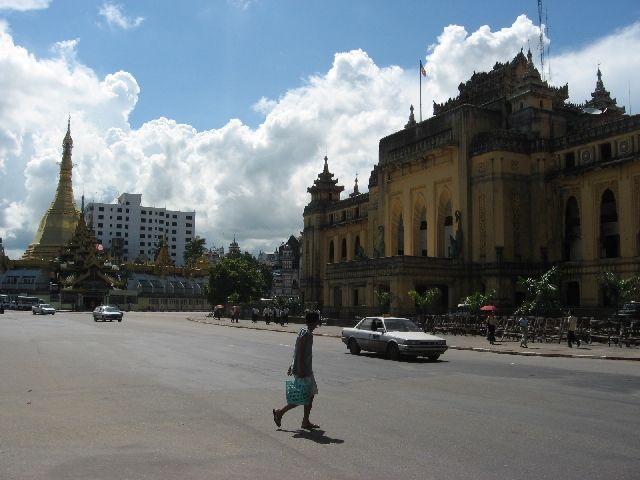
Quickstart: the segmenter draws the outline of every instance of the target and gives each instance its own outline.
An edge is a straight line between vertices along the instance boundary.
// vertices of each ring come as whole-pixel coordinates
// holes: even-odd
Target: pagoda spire
[[[66,134],[62,143],[63,151],[57,188],[54,198],[49,208],[42,218],[32,244],[26,250],[22,258],[51,259],[57,257],[59,251],[70,241],[74,234],[78,220],[79,212],[74,200],[72,184],[72,154],[73,142],[70,129],[70,118],[69,116]]]

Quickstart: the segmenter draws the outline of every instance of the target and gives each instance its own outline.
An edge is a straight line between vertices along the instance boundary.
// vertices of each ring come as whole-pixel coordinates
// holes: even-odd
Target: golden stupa
[[[80,212],[75,203],[72,186],[72,154],[73,142],[70,132],[70,118],[67,131],[63,141],[63,154],[60,166],[60,173],[58,185],[55,197],[49,208],[42,218],[33,241],[23,255],[23,259],[51,260],[59,256],[61,249],[68,244],[75,232]]]

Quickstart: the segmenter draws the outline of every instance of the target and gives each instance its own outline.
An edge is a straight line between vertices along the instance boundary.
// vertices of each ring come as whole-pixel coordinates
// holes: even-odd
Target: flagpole
[[[422,75],[422,68],[423,70],[422,64],[420,59],[419,75],[420,87],[419,100],[420,118],[420,122],[422,122],[422,89],[421,85]]]

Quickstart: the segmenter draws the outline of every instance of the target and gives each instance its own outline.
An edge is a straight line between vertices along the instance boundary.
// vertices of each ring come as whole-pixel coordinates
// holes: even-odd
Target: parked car
[[[56,312],[55,308],[49,304],[43,303],[39,303],[41,304],[36,304],[32,305],[32,312],[34,315],[39,314],[46,315],[44,314],[49,314],[54,315]]]
[[[121,322],[123,318],[123,312],[119,308],[112,306],[106,305],[102,305],[94,309],[93,314],[94,321],[97,322],[98,320],[105,321],[111,321],[116,320],[119,322]]]
[[[388,358],[395,360],[404,355],[409,356],[424,356],[433,361],[437,360],[441,354],[447,350],[446,340],[440,337],[423,332],[420,328],[407,318],[387,317],[365,317],[354,328],[343,328],[342,333],[342,340],[347,346],[351,354],[358,355],[362,350],[366,351],[386,354]]]

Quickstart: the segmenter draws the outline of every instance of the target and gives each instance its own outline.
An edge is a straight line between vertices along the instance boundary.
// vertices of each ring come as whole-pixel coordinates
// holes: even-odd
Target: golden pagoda
[[[70,132],[70,118],[67,131],[63,141],[63,154],[60,166],[60,173],[58,185],[55,197],[49,208],[42,218],[34,239],[23,255],[23,259],[51,260],[58,257],[60,250],[68,244],[75,232],[79,216],[79,212],[74,200],[72,185],[72,154],[73,142]]]

